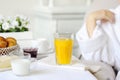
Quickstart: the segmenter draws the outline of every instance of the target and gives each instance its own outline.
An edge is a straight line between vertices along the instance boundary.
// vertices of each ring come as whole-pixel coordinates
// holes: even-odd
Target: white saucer
[[[38,51],[38,55],[41,54],[49,54],[54,52],[55,51],[51,48],[49,49],[47,50],[49,51],[39,52]]]
[[[39,54],[41,55],[37,55],[37,58],[38,60],[49,56],[47,55]]]

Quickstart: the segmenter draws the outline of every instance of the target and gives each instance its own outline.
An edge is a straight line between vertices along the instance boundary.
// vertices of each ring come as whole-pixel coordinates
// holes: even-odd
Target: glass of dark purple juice
[[[28,53],[31,55],[31,58],[37,58],[37,54],[38,50],[37,48],[24,48],[23,50],[24,52],[24,56],[27,52]]]

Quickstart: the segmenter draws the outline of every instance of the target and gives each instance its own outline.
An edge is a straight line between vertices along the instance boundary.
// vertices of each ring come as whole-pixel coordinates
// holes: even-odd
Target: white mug
[[[50,45],[48,40],[43,38],[38,39],[36,40],[38,43],[38,53],[40,54],[41,53],[45,53],[50,49]]]
[[[30,46],[29,44],[29,48],[38,48],[39,46],[39,42],[36,40],[32,40]]]
[[[12,70],[15,75],[22,76],[28,75],[30,72],[30,60],[26,59],[16,59],[11,61]]]

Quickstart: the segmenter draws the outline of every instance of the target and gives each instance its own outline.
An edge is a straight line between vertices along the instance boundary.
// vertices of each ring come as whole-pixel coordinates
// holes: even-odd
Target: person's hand
[[[115,22],[115,18],[114,13],[108,10],[98,10],[100,11],[96,11],[89,14],[86,20],[87,20],[86,23],[86,25],[89,37],[91,37],[96,26],[96,21],[99,20],[103,23],[107,22],[114,23]]]

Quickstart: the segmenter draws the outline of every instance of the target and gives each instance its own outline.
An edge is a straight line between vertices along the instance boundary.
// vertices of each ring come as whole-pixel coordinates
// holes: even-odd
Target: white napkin
[[[88,65],[83,63],[78,59],[76,57],[72,56],[72,61],[70,65],[57,65],[55,61],[55,56],[56,55],[52,54],[47,57],[40,60],[38,60],[39,65],[46,66],[54,68],[58,68],[59,69],[60,68],[65,69],[78,70],[78,71],[81,70],[87,70],[93,73],[99,71],[101,67],[102,66],[94,65]]]

